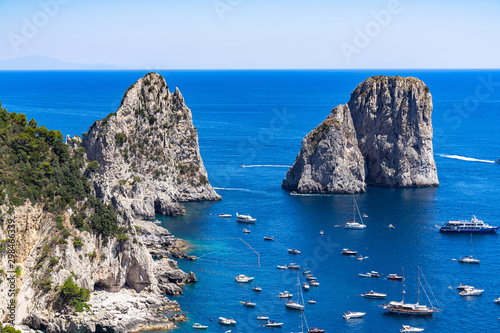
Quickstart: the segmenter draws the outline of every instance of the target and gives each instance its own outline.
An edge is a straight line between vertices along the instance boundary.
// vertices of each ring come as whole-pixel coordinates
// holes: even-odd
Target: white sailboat
[[[359,230],[366,229],[366,225],[364,223],[355,199],[353,194],[353,219],[345,224],[345,228],[348,229],[352,229]],[[361,222],[356,222],[356,211],[358,214]]]
[[[304,308],[304,304],[305,304],[302,291],[300,289],[300,280],[298,272],[297,274],[297,280],[298,280],[297,284],[300,295],[300,299],[299,297],[297,303],[298,303],[303,306],[300,310],[300,314],[301,322],[300,327],[299,325],[300,331],[298,332],[291,332],[294,333],[321,333],[325,331],[317,328],[309,328],[305,314]],[[304,323],[305,325],[306,331],[304,331]]]
[[[471,254],[470,256],[460,257],[458,261],[461,263],[475,264],[479,264],[480,262],[480,260],[473,257],[473,247],[472,236],[472,232],[471,234]]]

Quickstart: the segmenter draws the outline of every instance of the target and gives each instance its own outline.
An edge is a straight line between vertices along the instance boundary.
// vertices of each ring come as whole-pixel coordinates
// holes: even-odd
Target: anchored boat
[[[470,221],[468,220],[450,221],[442,226],[439,231],[442,232],[451,232],[460,233],[458,232],[467,233],[496,233],[499,227],[491,226],[483,221],[478,219],[473,214],[473,218]]]

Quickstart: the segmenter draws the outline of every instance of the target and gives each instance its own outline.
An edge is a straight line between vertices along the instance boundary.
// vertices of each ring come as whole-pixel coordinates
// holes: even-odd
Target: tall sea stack
[[[367,79],[353,91],[348,104],[336,107],[322,124],[306,136],[303,141],[301,150],[294,164],[286,174],[282,187],[302,193],[358,193],[364,191],[366,184],[371,185],[397,187],[423,187],[439,185],[433,154],[432,139],[433,134],[431,117],[432,109],[432,97],[427,86],[421,80],[410,77],[398,77],[375,76]],[[307,144],[312,136],[319,138],[312,146]],[[338,119],[339,108],[344,110],[342,121]],[[345,182],[345,178],[352,175],[356,181]],[[318,130],[336,135],[317,135]],[[315,176],[311,177],[311,170],[316,170]],[[325,168],[326,165],[335,165],[335,168]],[[337,163],[338,159],[343,160],[342,164]],[[328,121],[328,119],[337,119],[337,121]]]

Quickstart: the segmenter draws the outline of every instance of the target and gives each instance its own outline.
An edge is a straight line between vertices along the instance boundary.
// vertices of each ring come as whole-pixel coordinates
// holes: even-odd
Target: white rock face
[[[340,105],[333,109],[330,116],[303,139],[301,150],[283,182],[282,188],[294,190],[300,193],[359,193],[365,191],[364,174],[364,161],[358,146],[351,116],[347,105]]]
[[[294,190],[300,193],[355,193],[364,192],[366,184],[371,185],[397,187],[416,187],[439,186],[437,172],[433,156],[432,138],[433,134],[431,117],[432,109],[432,98],[428,88],[423,82],[415,78],[375,76],[367,79],[354,90],[348,104],[336,106],[326,120],[305,137],[295,163],[287,173],[282,185],[286,189]]]
[[[128,89],[117,112],[100,121],[96,121],[84,138],[81,144],[85,149],[88,159],[99,163],[99,170],[91,175],[98,196],[106,202],[113,202],[130,217],[150,219],[157,213],[169,215],[184,215],[184,208],[178,202],[210,200],[220,200],[220,196],[211,188],[199,151],[197,131],[192,122],[191,112],[187,107],[179,90],[171,94],[163,78],[155,73],[149,73]]]

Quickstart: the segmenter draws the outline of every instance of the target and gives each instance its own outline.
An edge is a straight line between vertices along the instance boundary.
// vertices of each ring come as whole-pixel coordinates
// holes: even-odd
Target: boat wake
[[[227,188],[217,187],[213,187],[214,190],[218,190],[235,191],[240,191],[251,192],[251,190],[250,189],[240,188]]]
[[[490,163],[494,164],[495,162],[495,161],[479,159],[467,157],[462,156],[454,155],[438,154],[438,156],[452,159],[456,159],[466,161],[477,162]]]
[[[285,168],[289,168],[292,166],[286,165],[241,165],[241,167],[245,168],[262,167],[270,167]]]

